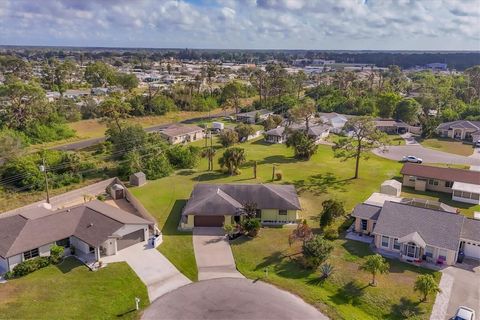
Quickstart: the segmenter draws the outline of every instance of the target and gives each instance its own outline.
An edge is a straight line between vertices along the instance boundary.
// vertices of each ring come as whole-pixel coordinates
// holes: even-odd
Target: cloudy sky
[[[235,48],[270,49],[278,48],[293,49],[355,49],[418,50],[480,50],[480,0],[94,0],[0,0],[0,44],[21,45],[113,46],[118,47]]]

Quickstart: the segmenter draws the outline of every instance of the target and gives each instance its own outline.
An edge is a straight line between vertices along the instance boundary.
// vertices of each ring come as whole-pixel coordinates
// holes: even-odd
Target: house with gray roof
[[[436,129],[436,133],[441,136],[450,138],[454,139],[470,141],[475,141],[475,142],[480,140],[480,121],[458,120],[440,124]]]
[[[0,217],[0,274],[11,270],[18,264],[26,260],[41,256],[49,256],[51,246],[56,245],[63,246],[66,252],[71,252],[73,246],[76,255],[86,262],[95,262],[100,260],[102,256],[114,255],[119,251],[134,244],[147,241],[149,237],[149,229],[154,223],[120,209],[97,200],[57,211],[52,211],[43,207],[33,208],[5,217]]]
[[[255,110],[247,112],[241,113],[236,114],[236,121],[241,122],[249,124],[253,124],[258,123],[264,121],[270,116],[274,114],[272,111],[265,109],[261,109],[259,110]]]
[[[285,143],[290,133],[301,130],[305,131],[306,127],[304,123],[300,125],[292,125],[287,128],[282,126],[269,130],[265,133],[265,141],[269,143]],[[309,126],[308,135],[311,138],[318,144],[323,140],[328,137],[331,127],[327,125],[323,124],[316,124]]]
[[[197,184],[194,188],[187,203],[182,212],[181,224],[181,228],[186,229],[190,229],[194,227],[219,227],[229,224],[233,224],[240,221],[243,211],[244,205],[248,203],[255,203],[257,210],[257,216],[263,224],[291,224],[296,223],[299,218],[299,211],[301,207],[295,187],[291,185],[261,184]]]
[[[449,265],[456,263],[460,251],[467,257],[480,260],[480,221],[468,218],[460,214],[420,207],[402,203],[386,201],[382,207],[365,204],[357,205],[351,215],[356,218],[355,230],[361,232],[368,229],[373,230],[371,234],[374,238],[373,244],[381,254],[383,253],[389,256],[397,256],[401,259],[413,262],[425,261],[436,264]]]
[[[164,138],[171,144],[175,144],[191,142],[203,139],[205,135],[204,129],[198,126],[194,125],[190,125],[174,124],[162,129],[159,131],[160,135]]]

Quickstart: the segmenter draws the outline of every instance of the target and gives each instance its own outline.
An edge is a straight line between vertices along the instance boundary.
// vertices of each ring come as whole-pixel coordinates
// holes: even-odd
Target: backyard
[[[80,263],[74,258],[67,258],[61,264],[47,267],[21,278],[12,280],[0,285],[0,319],[117,319],[137,319],[139,315],[135,308],[135,296],[141,299],[140,305],[143,310],[148,304],[148,294],[145,286],[126,263],[115,263],[92,273],[87,267]]]
[[[472,145],[466,144],[462,142],[451,139],[445,138],[432,138],[428,139],[419,139],[418,141],[422,146],[433,149],[441,151],[455,154],[465,156],[469,156],[473,154],[473,150]]]
[[[320,213],[322,200],[333,198],[343,201],[347,212],[379,188],[382,181],[394,177],[398,177],[401,164],[374,156],[360,164],[360,179],[351,179],[354,172],[354,161],[341,162],[333,156],[332,147],[321,145],[316,155],[309,161],[298,161],[293,158],[293,151],[284,145],[268,145],[259,139],[238,145],[246,150],[247,163],[242,167],[241,175],[229,176],[217,171],[206,172],[207,162],[203,158],[195,170],[183,170],[172,176],[154,181],[150,181],[144,186],[131,189],[134,194],[157,219],[165,241],[158,249],[186,275],[193,280],[197,280],[197,272],[190,233],[177,231],[181,212],[195,183],[199,182],[218,183],[232,182],[243,183],[271,183],[273,164],[283,176],[282,180],[274,183],[294,183],[299,191],[303,210],[301,214],[314,227],[318,227],[311,217]],[[335,240],[335,250],[330,259],[335,268],[335,272],[331,279],[321,283],[318,273],[306,270],[299,266],[290,255],[299,251],[298,244],[289,248],[288,239],[291,228],[263,228],[259,237],[253,240],[239,239],[233,243],[233,251],[238,269],[248,277],[254,279],[260,278],[297,294],[334,318],[350,318],[353,313],[360,319],[390,318],[397,319],[410,312],[418,314],[421,319],[427,319],[433,303],[433,297],[426,303],[419,304],[419,296],[413,292],[413,282],[419,273],[429,271],[391,260],[390,274],[380,277],[379,286],[375,288],[367,286],[371,275],[358,271],[358,266],[371,251],[367,245],[342,239]],[[337,220],[333,228],[343,230],[351,222],[344,217]],[[253,160],[258,162],[257,179],[253,178]],[[265,267],[269,267],[269,277],[264,279]],[[217,159],[223,150],[217,150]],[[214,166],[219,168],[215,159]],[[202,145],[201,141],[194,144]]]

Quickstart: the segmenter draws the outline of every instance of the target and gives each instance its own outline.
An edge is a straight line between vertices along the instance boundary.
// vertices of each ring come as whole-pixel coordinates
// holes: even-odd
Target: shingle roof
[[[84,204],[57,211],[49,211],[43,208],[38,208],[39,214],[34,213],[35,209],[15,215],[3,218],[0,217],[0,256],[6,258],[46,244],[72,236],[76,237],[92,246],[98,246],[110,237],[116,231],[126,224],[144,224],[149,225],[153,223],[144,219],[99,201],[95,200]]]
[[[460,169],[454,168],[450,168],[438,167],[416,164],[410,163],[406,163],[401,170],[401,174],[422,177],[443,180],[448,181],[461,182],[480,185],[480,172],[469,170]]]
[[[376,119],[374,122],[377,127],[407,127],[410,126],[406,123],[402,121],[398,121],[391,119]]]
[[[273,136],[283,136],[285,131],[285,127],[281,126],[278,127],[270,130],[269,129],[266,133],[266,135]]]
[[[451,128],[458,128],[473,129],[480,130],[480,121],[456,120],[458,121],[456,121],[448,122],[440,124],[437,128],[437,129],[444,130],[448,130]]]
[[[301,208],[294,185],[255,184],[197,184],[194,188],[182,214],[185,215],[238,215],[244,204],[248,202],[252,202],[256,203],[258,209],[300,210]]]
[[[462,228],[465,218],[461,215],[440,211],[391,202],[385,202],[383,207],[380,213],[375,227],[373,233],[397,238],[401,238],[412,233],[417,232],[424,240],[429,245],[457,251]]]
[[[358,204],[354,209],[352,213],[352,217],[357,217],[362,219],[366,219],[377,220],[380,212],[382,208],[378,206],[366,204]]]
[[[464,222],[462,230],[461,235],[462,238],[467,240],[480,241],[480,220],[478,220],[466,218]]]
[[[196,132],[201,131],[204,129],[200,127],[195,125],[173,125],[159,131],[161,132],[161,133],[168,136],[173,137],[177,136]]]
[[[260,116],[270,114],[274,113],[273,112],[269,110],[265,109],[261,109],[259,110],[255,110],[247,112],[242,113],[238,113],[237,116],[244,117],[255,117],[257,113]]]

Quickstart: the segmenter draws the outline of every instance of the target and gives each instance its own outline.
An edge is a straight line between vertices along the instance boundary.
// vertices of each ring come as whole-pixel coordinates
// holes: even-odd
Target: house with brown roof
[[[42,207],[35,208],[4,217],[0,217],[0,274],[10,270],[23,261],[40,256],[49,256],[51,246],[56,245],[65,247],[65,253],[73,253],[83,261],[87,263],[94,263],[98,261],[104,256],[114,255],[119,251],[135,244],[148,241],[149,235],[149,229],[154,223],[120,209],[96,200],[87,203],[56,211],[52,211]]]
[[[406,163],[401,170],[403,177],[403,185],[413,188],[418,191],[423,191],[428,190],[452,194],[452,200],[468,203],[476,204],[480,204],[480,172],[471,170],[452,168],[437,167],[410,163]]]
[[[368,204],[358,204],[351,215],[356,218],[355,231],[360,232],[368,229],[372,230],[373,244],[379,253],[390,257],[394,257],[411,262],[425,262],[438,265],[452,265],[456,263],[460,254],[472,259],[480,260],[480,221],[468,218],[462,215],[445,211],[415,206],[409,204],[386,201],[382,207]]]
[[[398,121],[393,119],[376,119],[374,122],[377,129],[380,131],[390,134],[402,134],[406,133],[410,131],[410,125],[402,121]]]
[[[234,224],[240,221],[243,211],[245,203],[255,203],[257,210],[257,216],[260,220],[262,224],[271,224],[280,225],[297,223],[301,207],[295,187],[291,185],[261,184],[196,184],[187,203],[182,212],[181,225],[182,229],[190,229],[194,227],[220,227],[229,224]]]
[[[170,144],[174,144],[185,143],[200,140],[204,138],[205,134],[204,129],[198,126],[194,125],[187,125],[175,124],[163,129],[159,131],[160,135],[166,139]]]

